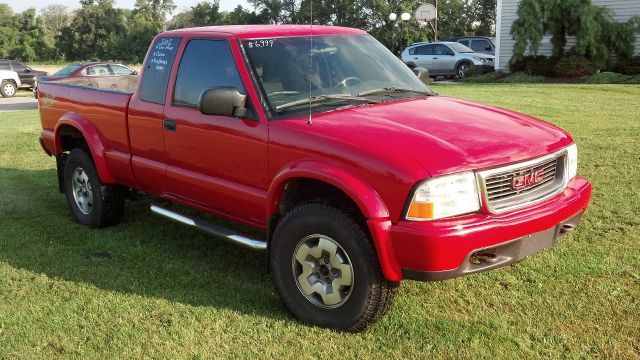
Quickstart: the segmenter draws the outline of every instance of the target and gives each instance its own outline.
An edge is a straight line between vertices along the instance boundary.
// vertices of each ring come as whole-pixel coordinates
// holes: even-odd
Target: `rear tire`
[[[270,247],[269,261],[276,287],[289,311],[300,321],[318,326],[351,332],[361,332],[386,313],[390,308],[400,283],[386,280],[383,276],[373,244],[361,226],[340,209],[321,204],[310,203],[295,207],[282,218],[276,227]]]
[[[114,225],[121,222],[124,212],[124,190],[118,185],[106,185],[101,183],[91,157],[83,149],[77,148],[71,151],[66,161],[64,171],[64,186],[67,199],[72,212],[77,223],[94,228],[100,228]]]
[[[5,80],[0,83],[0,94],[1,96],[6,98],[15,96],[17,89],[17,88],[16,84],[12,81]]]

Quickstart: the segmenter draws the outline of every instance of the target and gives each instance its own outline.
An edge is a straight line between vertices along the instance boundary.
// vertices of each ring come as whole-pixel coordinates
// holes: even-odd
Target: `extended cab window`
[[[165,100],[169,77],[173,63],[181,38],[177,37],[168,38],[164,37],[156,39],[151,48],[144,66],[140,89],[140,98],[145,101],[160,104],[164,104]]]
[[[174,105],[190,107],[198,107],[199,98],[202,92],[212,88],[225,86],[237,88],[240,92],[244,93],[244,88],[235,64],[228,42],[224,40],[195,39],[188,43],[179,65],[173,100]]]

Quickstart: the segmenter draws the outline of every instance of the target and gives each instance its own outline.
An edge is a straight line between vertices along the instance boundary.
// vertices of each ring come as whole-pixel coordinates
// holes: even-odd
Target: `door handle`
[[[419,59],[417,58],[419,57],[414,57],[415,60]]]
[[[164,125],[164,129],[168,131],[172,131],[175,132],[176,130],[176,121],[172,119],[164,119],[163,123]]]
[[[433,59],[438,59],[438,57],[433,57]]]

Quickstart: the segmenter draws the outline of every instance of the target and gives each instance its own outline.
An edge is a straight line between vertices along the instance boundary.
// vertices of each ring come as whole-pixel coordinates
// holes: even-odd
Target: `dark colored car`
[[[119,63],[103,62],[97,62],[88,62],[72,64],[65,67],[52,74],[47,80],[51,80],[59,78],[74,77],[84,77],[107,76],[120,76],[133,75],[137,74],[137,71]]]
[[[475,52],[480,53],[495,55],[495,42],[493,38],[481,36],[462,36],[449,39],[446,41],[456,42],[460,43],[470,48]]]
[[[6,70],[13,71],[17,73],[20,79],[22,85],[19,87],[26,88],[33,88],[35,84],[35,78],[38,76],[44,76],[49,74],[44,71],[33,70],[28,66],[16,60],[0,59],[0,70]]]
[[[95,61],[90,62],[76,63],[67,66],[57,71],[49,76],[39,78],[38,81],[56,81],[61,79],[74,78],[93,78],[108,77],[121,76],[138,75],[137,71],[124,65],[118,63]],[[33,87],[36,100],[37,98],[37,80],[36,83]]]

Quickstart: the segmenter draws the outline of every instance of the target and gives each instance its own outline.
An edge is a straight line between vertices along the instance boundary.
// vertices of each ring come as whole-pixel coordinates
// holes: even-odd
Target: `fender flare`
[[[285,186],[288,181],[295,178],[306,178],[321,181],[331,185],[344,192],[358,207],[366,219],[368,228],[373,240],[383,274],[389,281],[398,281],[402,279],[402,272],[391,243],[389,233],[391,224],[389,211],[377,192],[367,182],[336,165],[315,160],[295,162],[284,167],[274,178],[269,188],[267,197],[266,216],[267,221],[276,213],[285,190]]]
[[[100,181],[104,184],[115,184],[116,180],[110,172],[107,162],[103,137],[95,125],[82,116],[76,113],[65,113],[58,121],[54,130],[54,152],[56,155],[63,152],[60,136],[61,129],[65,126],[71,126],[81,133],[87,144],[91,153]]]

